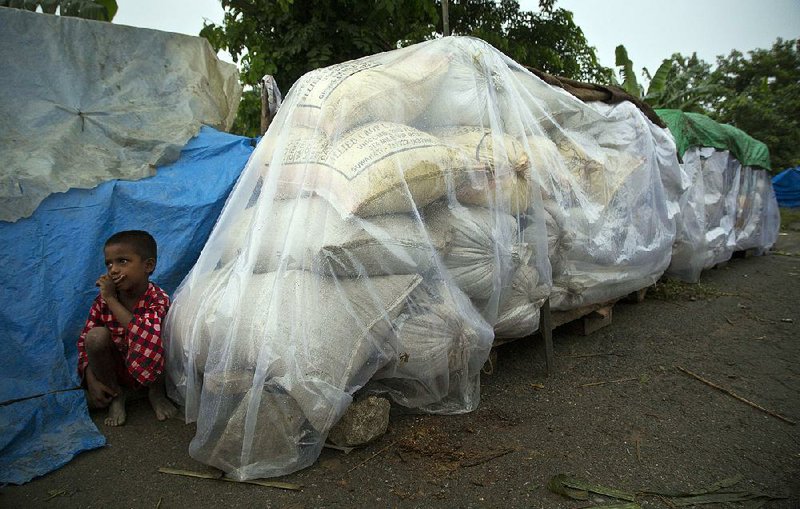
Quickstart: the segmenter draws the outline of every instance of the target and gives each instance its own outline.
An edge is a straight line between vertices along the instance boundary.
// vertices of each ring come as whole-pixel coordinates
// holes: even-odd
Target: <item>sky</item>
[[[556,5],[573,12],[575,22],[582,30],[589,44],[595,47],[601,65],[614,68],[614,52],[617,45],[624,44],[637,72],[646,66],[652,74],[664,59],[677,52],[687,56],[696,51],[698,57],[713,65],[718,55],[728,55],[734,48],[744,53],[757,48],[769,49],[777,38],[790,39],[800,38],[800,0],[557,0]],[[113,23],[150,28],[193,35],[198,35],[204,20],[221,24],[223,13],[219,0],[118,0],[118,11]],[[538,10],[538,0],[519,0],[522,10]],[[230,61],[230,56],[220,55],[224,59]]]

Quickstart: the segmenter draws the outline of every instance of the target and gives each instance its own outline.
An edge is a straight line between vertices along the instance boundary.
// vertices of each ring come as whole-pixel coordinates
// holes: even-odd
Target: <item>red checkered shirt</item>
[[[104,326],[111,332],[112,339],[123,356],[128,371],[134,380],[143,385],[151,383],[159,377],[164,369],[164,349],[162,339],[162,323],[170,305],[169,296],[157,285],[150,282],[147,289],[132,312],[133,317],[126,327],[120,324],[113,315],[107,304],[100,295],[96,297],[90,310],[88,319],[78,340],[78,372],[82,379],[88,362],[85,346],[85,337],[93,327]]]

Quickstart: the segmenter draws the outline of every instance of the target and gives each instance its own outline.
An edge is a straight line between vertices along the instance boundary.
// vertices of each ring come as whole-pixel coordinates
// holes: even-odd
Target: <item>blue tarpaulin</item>
[[[791,208],[800,207],[800,167],[796,167],[785,170],[772,178],[773,186],[779,206]]]
[[[94,282],[105,271],[102,253],[103,242],[114,232],[129,229],[146,229],[157,239],[159,250],[157,267],[152,279],[171,294],[198,258],[224,203],[252,151],[251,140],[203,127],[199,135],[186,144],[178,161],[158,169],[156,176],[136,181],[108,181],[90,190],[76,189],[48,196],[32,216],[13,223],[0,222],[0,269],[4,300],[0,313],[0,484],[20,484],[60,467],[80,452],[102,446],[106,442],[89,417],[83,392],[78,387],[76,341],[97,291]]]

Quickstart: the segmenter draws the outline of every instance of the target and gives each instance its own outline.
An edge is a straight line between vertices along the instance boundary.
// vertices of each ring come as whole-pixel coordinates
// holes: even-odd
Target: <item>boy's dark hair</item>
[[[157,262],[157,244],[154,238],[148,232],[140,230],[128,230],[118,232],[114,234],[106,240],[104,247],[114,244],[125,244],[131,246],[138,255],[144,260],[151,258]]]

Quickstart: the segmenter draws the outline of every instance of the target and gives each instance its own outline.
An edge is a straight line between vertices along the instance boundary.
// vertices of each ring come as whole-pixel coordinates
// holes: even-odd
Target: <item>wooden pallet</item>
[[[546,368],[546,375],[548,376],[555,370],[554,351],[552,333],[555,328],[563,326],[571,327],[581,334],[587,336],[611,324],[613,316],[613,306],[620,301],[639,303],[645,299],[648,288],[643,288],[624,297],[602,303],[590,305],[567,311],[551,311],[550,302],[548,298],[540,310],[540,320],[538,333],[544,341]],[[496,362],[496,353],[493,348],[492,352],[495,356],[490,355],[490,359],[484,369],[484,373],[489,374],[494,373]],[[493,347],[509,342],[516,339],[503,338],[495,341]]]
[[[561,326],[567,326],[582,335],[587,336],[598,330],[611,324],[613,315],[613,307],[617,300],[590,305],[575,309],[566,311],[557,311],[552,313],[552,325],[554,329]]]
[[[747,249],[738,251],[734,251],[731,258],[741,258],[746,259],[750,258],[754,256],[758,253],[758,248],[751,248]]]

